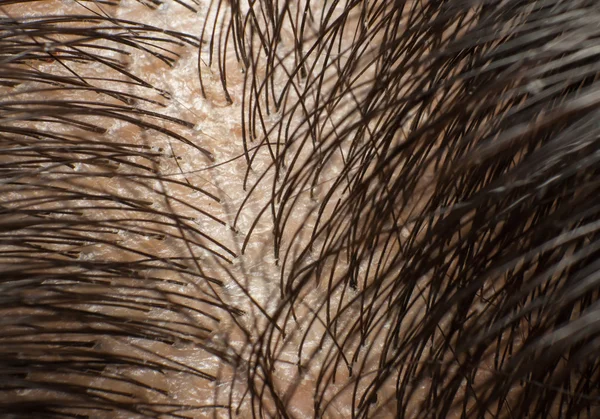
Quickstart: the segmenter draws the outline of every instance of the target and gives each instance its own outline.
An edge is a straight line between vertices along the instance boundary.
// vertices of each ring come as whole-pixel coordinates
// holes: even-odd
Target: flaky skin
[[[20,417],[248,417],[550,418],[595,417],[598,413],[599,272],[600,148],[598,77],[600,70],[599,5],[592,0],[304,1],[265,0],[176,4],[203,17],[195,36],[109,15],[119,4],[92,2],[106,11],[27,16],[13,7],[42,2],[5,2],[0,23],[1,148],[0,305],[4,330],[0,338],[0,411]],[[179,49],[198,51],[196,78],[205,101],[215,101],[214,84],[222,101],[239,111],[243,199],[225,203],[217,191],[164,175],[164,164],[180,170],[178,156],[194,155],[207,171],[234,163],[216,159],[212,145],[189,132],[198,121],[178,117],[161,108],[174,99],[120,59],[141,50],[166,68],[176,64]],[[252,248],[265,228],[270,232],[263,248],[277,276],[265,282],[277,290],[266,305],[245,283]],[[171,387],[154,384],[154,375],[199,387],[212,382],[227,386],[193,402],[174,398]],[[213,367],[176,360],[165,347],[196,347]],[[137,131],[134,141],[107,127],[113,121]],[[239,239],[239,244],[216,233],[221,226]],[[235,285],[242,290],[238,299],[229,290]],[[243,80],[239,96],[234,82]]]

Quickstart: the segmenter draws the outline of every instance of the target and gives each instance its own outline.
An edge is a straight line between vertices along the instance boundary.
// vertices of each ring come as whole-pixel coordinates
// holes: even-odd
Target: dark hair
[[[595,1],[486,0],[482,1],[214,1],[206,11],[191,3],[179,3],[206,15],[199,38],[110,16],[111,2],[82,15],[24,17],[23,12],[3,11],[0,44],[1,127],[0,188],[3,216],[0,239],[3,334],[0,340],[0,412],[39,417],[80,417],[122,414],[150,417],[246,416],[293,417],[297,414],[293,400],[308,391],[306,410],[316,417],[594,417],[598,412],[597,302],[599,293],[596,243],[600,189],[597,184],[597,23],[600,11]],[[166,65],[173,65],[178,47],[200,48],[198,63],[202,92],[208,96],[206,75],[218,74],[225,102],[240,104],[246,199],[221,201],[219,188],[165,176],[164,164],[183,175],[176,156],[191,155],[208,171],[234,163],[215,161],[212,150],[190,133],[191,123],[154,110],[170,96],[110,56],[140,49]],[[176,399],[152,381],[155,374],[200,388],[202,382],[229,383],[198,394],[212,398],[196,405]],[[264,301],[256,297],[251,262],[267,248],[271,253],[262,263],[275,265],[279,276]],[[108,119],[141,129],[132,144],[104,128]],[[167,352],[196,350],[214,366],[201,368]],[[228,84],[233,71],[244,74],[239,98]],[[106,73],[87,72],[91,61],[104,67]]]

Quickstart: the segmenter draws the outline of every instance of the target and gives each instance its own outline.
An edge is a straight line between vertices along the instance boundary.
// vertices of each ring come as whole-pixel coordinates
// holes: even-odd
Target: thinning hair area
[[[0,11],[0,418],[140,419],[145,418],[594,418],[600,414],[600,123],[600,3],[591,0],[3,0]]]

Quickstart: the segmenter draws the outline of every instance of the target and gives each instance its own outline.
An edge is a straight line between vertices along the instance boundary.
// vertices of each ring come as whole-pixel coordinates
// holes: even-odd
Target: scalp
[[[2,148],[0,193],[3,197],[0,243],[3,326],[0,399],[3,412],[40,417],[226,417],[593,417],[598,402],[596,233],[598,225],[596,23],[600,10],[594,1],[441,1],[240,2],[215,0],[208,3],[166,3],[155,9],[142,4],[79,3],[29,2],[3,6],[0,26]]]

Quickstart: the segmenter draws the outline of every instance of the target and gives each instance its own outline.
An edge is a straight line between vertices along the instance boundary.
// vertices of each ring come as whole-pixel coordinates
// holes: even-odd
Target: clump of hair
[[[598,200],[598,40],[595,27],[600,11],[594,1],[491,1],[481,2],[406,2],[402,1],[290,2],[232,3],[228,16],[220,15],[221,31],[210,39],[235,39],[231,44],[216,44],[211,53],[222,63],[232,47],[246,72],[244,120],[250,197],[266,181],[273,193],[259,216],[273,225],[274,257],[280,262],[281,303],[251,357],[257,391],[255,416],[287,416],[296,387],[281,391],[265,371],[274,370],[278,355],[297,342],[288,338],[300,329],[303,343],[317,328],[322,335],[317,347],[302,344],[296,348],[298,375],[315,374],[314,417],[336,417],[335,401],[351,392],[351,417],[379,417],[386,413],[399,417],[594,417],[598,405],[599,363],[596,354],[599,281],[597,276]],[[254,176],[253,162],[262,155],[272,160],[269,168]],[[320,288],[316,303],[296,315],[305,297]],[[277,400],[275,412],[261,409],[263,393]],[[245,242],[253,240],[251,227]]]
[[[199,367],[164,356],[164,349],[189,342],[208,356],[221,356],[216,349],[206,347],[206,338],[217,328],[221,317],[238,316],[243,312],[224,303],[219,292],[225,278],[216,278],[204,270],[203,257],[228,265],[236,254],[201,226],[226,224],[210,205],[219,201],[213,190],[163,175],[177,166],[180,154],[189,154],[210,163],[213,155],[203,144],[188,139],[193,123],[170,115],[165,109],[171,94],[147,81],[147,74],[133,73],[128,62],[134,56],[163,71],[173,66],[180,50],[200,48],[198,37],[113,16],[118,2],[73,3],[29,2],[0,6],[0,90],[2,98],[0,108],[0,212],[0,278],[2,325],[0,344],[0,407],[3,417],[137,417],[173,417],[226,407],[203,401],[195,405],[176,401],[159,382],[180,376],[191,385],[215,380],[214,374]]]

